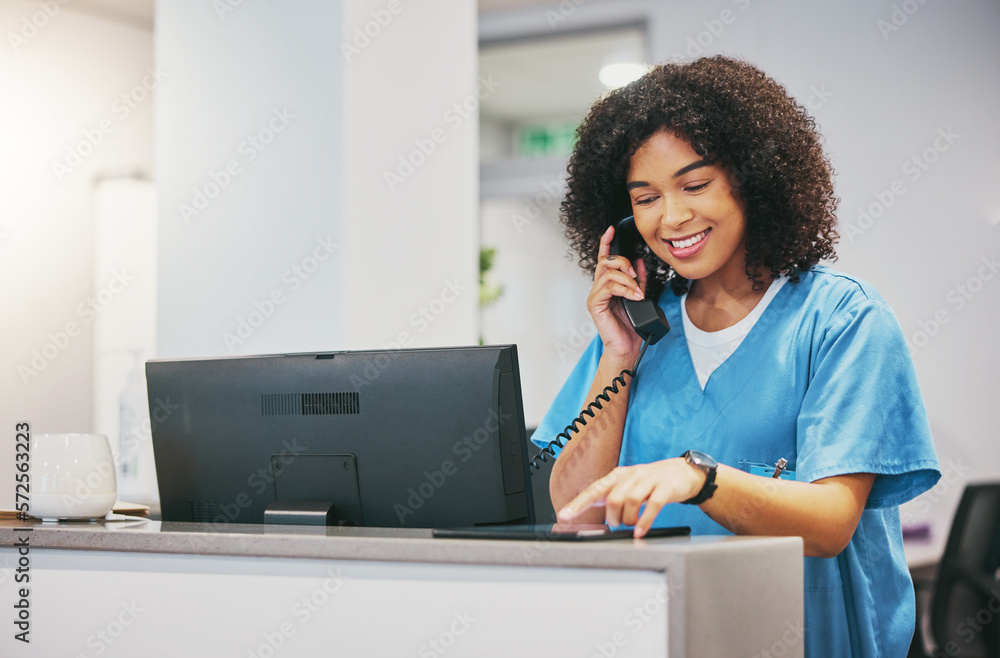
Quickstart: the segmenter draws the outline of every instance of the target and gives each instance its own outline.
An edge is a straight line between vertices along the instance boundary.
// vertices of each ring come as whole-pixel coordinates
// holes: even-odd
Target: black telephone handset
[[[637,334],[643,338],[650,345],[655,344],[670,331],[669,324],[662,310],[654,300],[647,299],[639,301],[621,298],[625,311]],[[635,246],[637,241],[642,239],[635,227],[634,216],[628,216],[616,225],[610,248],[610,254],[627,258],[634,265],[636,258]]]
[[[571,433],[579,431],[579,427],[587,425],[587,418],[595,418],[595,410],[601,410],[604,402],[610,402],[610,396],[617,393],[628,384],[625,377],[635,378],[639,363],[648,345],[655,344],[671,330],[662,310],[654,300],[636,301],[622,298],[623,305],[635,331],[644,341],[632,370],[623,370],[573,421],[531,460],[531,472],[538,470],[547,461],[549,456],[556,457],[555,448],[563,448],[571,438]],[[634,225],[634,216],[629,216],[616,225],[610,248],[610,255],[627,257],[634,265],[636,254],[635,247],[636,241],[642,239]]]

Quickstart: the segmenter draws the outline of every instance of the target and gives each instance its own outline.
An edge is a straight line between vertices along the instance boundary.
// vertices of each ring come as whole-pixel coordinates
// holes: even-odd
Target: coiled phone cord
[[[610,394],[619,394],[619,385],[623,388],[629,385],[624,376],[628,376],[630,380],[634,380],[640,363],[649,343],[648,339],[644,339],[636,360],[631,370],[625,369],[606,386],[571,423],[535,456],[531,460],[531,474],[541,468],[541,463],[547,463],[549,456],[556,457],[554,446],[561,450],[572,439],[570,432],[579,432],[579,426],[586,426],[588,422],[586,416],[592,419],[596,416],[595,411],[603,409],[603,402],[610,402]]]

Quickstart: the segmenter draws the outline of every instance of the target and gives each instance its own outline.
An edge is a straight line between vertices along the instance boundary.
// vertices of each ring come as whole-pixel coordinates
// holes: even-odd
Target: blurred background
[[[0,6],[0,269],[3,348],[0,352],[0,433],[0,472],[12,474],[0,492],[0,508],[13,507],[13,424],[30,420],[34,432],[93,431],[108,434],[119,455],[122,497],[148,503],[156,497],[141,365],[148,358],[490,343],[517,343],[528,425],[536,424],[594,332],[584,304],[589,283],[566,250],[557,216],[567,160],[579,122],[599,95],[638,76],[652,63],[722,53],[746,58],[780,81],[813,115],[825,136],[841,200],[839,268],[871,282],[893,306],[911,346],[945,477],[936,488],[903,508],[904,524],[930,523],[942,538],[965,481],[1000,477],[997,326],[1000,319],[1000,127],[1000,5],[991,1],[846,0],[835,4],[744,0],[671,1],[597,0],[528,1],[301,0],[251,3],[234,0],[5,0]]]

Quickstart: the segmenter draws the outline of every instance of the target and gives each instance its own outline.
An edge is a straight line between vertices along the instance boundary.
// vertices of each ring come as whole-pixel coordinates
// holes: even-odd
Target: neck
[[[764,283],[760,290],[753,290],[753,282],[746,274],[745,258],[729,264],[724,268],[705,278],[692,281],[689,289],[688,298],[708,305],[717,307],[726,306],[733,303],[749,303],[754,304],[762,298],[766,291],[770,280],[770,271],[764,267],[760,267],[760,277]]]

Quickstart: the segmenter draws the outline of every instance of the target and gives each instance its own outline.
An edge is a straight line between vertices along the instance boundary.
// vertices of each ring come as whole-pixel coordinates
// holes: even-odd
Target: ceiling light
[[[608,64],[602,67],[599,73],[599,79],[608,89],[613,89],[621,87],[637,79],[646,73],[650,69],[647,65],[631,62]]]

